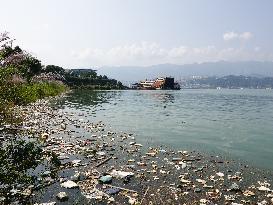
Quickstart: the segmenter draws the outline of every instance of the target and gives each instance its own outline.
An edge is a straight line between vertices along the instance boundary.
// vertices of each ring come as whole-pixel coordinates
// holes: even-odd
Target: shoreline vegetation
[[[59,66],[51,65],[43,66],[40,60],[23,50],[18,46],[13,46],[14,40],[8,36],[7,32],[0,34],[0,94],[0,123],[4,123],[6,121],[12,121],[12,111],[14,105],[26,105],[30,103],[46,97],[58,95],[70,89],[98,89],[102,90],[117,89],[124,89],[128,87],[122,85],[122,83],[114,79],[110,79],[106,76],[97,75],[96,70],[90,69],[75,69],[71,70],[65,69]]]
[[[0,141],[0,204],[41,204],[45,205],[62,204],[180,204],[262,204],[273,203],[273,197],[270,174],[259,170],[255,170],[245,165],[216,156],[209,156],[193,151],[178,151],[168,150],[163,147],[147,147],[138,143],[134,134],[116,131],[111,129],[102,122],[91,122],[87,120],[85,113],[69,113],[48,104],[60,98],[71,89],[125,89],[121,82],[102,76],[98,76],[94,69],[87,72],[68,71],[58,66],[53,65],[43,66],[40,61],[17,46],[13,47],[13,39],[9,38],[8,33],[2,33],[0,37]]]
[[[7,32],[0,34],[0,204],[9,204],[15,201],[21,203],[31,194],[33,189],[39,189],[34,185],[37,181],[37,176],[32,175],[30,172],[45,163],[50,168],[57,166],[59,161],[53,152],[45,152],[43,151],[41,142],[33,137],[36,133],[26,128],[25,121],[22,110],[18,109],[18,106],[28,106],[44,98],[57,96],[76,88],[99,89],[124,89],[125,87],[119,82],[113,79],[108,79],[107,76],[99,76],[94,69],[87,73],[75,74],[58,66],[52,65],[43,66],[40,60],[23,50],[18,46],[13,46],[15,40],[10,38]]]

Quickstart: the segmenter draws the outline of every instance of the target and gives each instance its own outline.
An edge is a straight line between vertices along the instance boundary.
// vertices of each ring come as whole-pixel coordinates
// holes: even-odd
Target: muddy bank
[[[43,100],[26,107],[20,108],[25,121],[22,127],[36,134],[32,135],[41,141],[43,150],[55,152],[61,164],[57,170],[50,170],[45,166],[39,166],[36,170],[32,170],[33,174],[39,176],[39,181],[44,185],[37,191],[31,192],[28,203],[33,204],[140,204],[261,204],[273,204],[273,196],[271,183],[272,179],[271,173],[262,171],[231,160],[227,160],[223,157],[213,156],[188,150],[173,151],[162,147],[147,147],[137,143],[137,136],[133,133],[126,133],[113,130],[107,126],[107,122],[92,122],[87,120],[86,113],[69,113],[50,107],[48,101]]]

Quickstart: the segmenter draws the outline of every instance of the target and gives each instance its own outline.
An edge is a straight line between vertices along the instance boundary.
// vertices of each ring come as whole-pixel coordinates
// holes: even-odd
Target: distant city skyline
[[[53,64],[68,68],[73,68],[99,66],[146,66],[165,63],[182,64],[221,61],[273,61],[273,29],[272,25],[273,15],[273,1],[269,0],[260,1],[256,0],[249,1],[245,0],[174,0],[170,1],[164,0],[83,0],[46,0],[42,1],[32,0],[16,0],[4,1],[0,0],[1,5],[0,20],[0,32],[8,31],[11,37],[16,39],[16,44],[41,59],[43,64]]]

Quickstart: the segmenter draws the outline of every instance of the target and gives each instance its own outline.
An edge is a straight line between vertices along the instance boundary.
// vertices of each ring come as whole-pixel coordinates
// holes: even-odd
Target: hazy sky
[[[246,60],[273,61],[273,0],[267,0],[130,0],[0,0],[0,32],[8,31],[12,37],[16,39],[16,43],[39,58],[45,64],[53,64],[62,66],[66,68],[84,67],[108,65],[148,65],[166,63],[175,63],[180,64],[198,62],[225,60],[235,61]]]

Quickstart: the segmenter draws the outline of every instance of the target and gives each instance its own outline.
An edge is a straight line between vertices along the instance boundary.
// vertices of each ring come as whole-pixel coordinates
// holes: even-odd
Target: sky
[[[92,67],[97,66],[145,66],[168,63],[179,64],[213,62],[222,60],[229,61],[273,61],[273,0],[267,0],[129,0],[0,0],[1,11],[0,16],[0,32],[8,31],[11,37],[16,39],[15,43],[41,60],[43,64],[53,64],[68,68]]]

